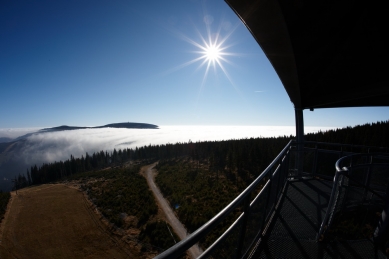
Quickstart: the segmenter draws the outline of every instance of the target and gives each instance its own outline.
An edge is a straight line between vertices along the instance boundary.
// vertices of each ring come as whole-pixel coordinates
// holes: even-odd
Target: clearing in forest
[[[124,248],[120,241],[116,239],[106,230],[106,226],[100,222],[98,215],[93,212],[91,205],[84,197],[83,193],[79,191],[60,184],[55,184],[51,185],[47,184],[30,188],[26,188],[19,191],[17,195],[13,193],[7,213],[2,223],[2,233],[0,233],[0,258],[134,258],[139,257]]]

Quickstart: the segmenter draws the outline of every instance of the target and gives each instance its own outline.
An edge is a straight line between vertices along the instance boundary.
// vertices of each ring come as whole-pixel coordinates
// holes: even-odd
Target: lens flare
[[[213,21],[207,15],[205,21],[206,28],[205,33],[200,32],[200,30],[194,25],[195,35],[189,37],[181,32],[174,30],[170,31],[179,38],[195,47],[194,51],[188,51],[197,55],[193,59],[186,62],[164,72],[164,74],[172,73],[190,65],[197,63],[199,64],[196,70],[204,68],[204,73],[200,87],[199,95],[201,93],[208,76],[210,69],[214,69],[215,75],[218,75],[217,70],[221,70],[223,74],[240,96],[240,92],[233,82],[225,66],[226,64],[235,65],[227,58],[234,56],[242,56],[242,53],[233,53],[228,50],[235,44],[227,43],[234,32],[241,23],[237,23],[234,27],[228,21],[222,21],[216,30],[212,30],[211,26]]]
[[[221,51],[219,47],[218,46],[210,45],[212,46],[207,46],[206,51],[205,49],[204,55],[205,55],[207,60],[210,61],[218,61],[218,60],[221,56]]]

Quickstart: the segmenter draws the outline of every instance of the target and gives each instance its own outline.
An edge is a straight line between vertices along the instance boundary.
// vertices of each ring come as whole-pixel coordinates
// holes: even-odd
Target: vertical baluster
[[[247,223],[250,212],[250,199],[251,195],[247,195],[247,196],[244,201],[244,213],[242,221],[241,231],[240,231],[237,249],[236,256],[237,259],[241,257],[243,247],[246,233]]]

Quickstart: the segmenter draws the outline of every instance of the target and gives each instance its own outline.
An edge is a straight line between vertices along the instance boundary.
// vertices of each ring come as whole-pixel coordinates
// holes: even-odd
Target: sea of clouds
[[[193,141],[191,142],[237,139],[263,137],[274,137],[295,135],[295,126],[160,126],[160,129],[120,129],[114,128],[90,129],[37,133],[27,136],[21,151],[21,158],[25,164],[46,163],[63,160],[67,160],[71,154],[75,157],[80,157],[87,152],[90,154],[103,150],[108,150],[140,147],[151,144],[152,145]],[[305,133],[324,131],[331,129],[330,127],[305,127]],[[13,137],[17,137],[17,130],[13,130]],[[20,132],[24,134],[28,131],[25,130]],[[0,130],[0,137],[4,130]]]
[[[38,131],[39,130],[43,128],[34,127],[36,128],[0,128],[0,138],[8,138],[13,139],[26,134]]]
[[[4,142],[14,139],[20,141],[14,142],[2,143],[6,147],[0,155],[0,189],[5,190],[9,190],[12,184],[10,179],[21,174],[25,174],[27,169],[35,165],[39,167],[44,163],[51,163],[57,161],[64,161],[70,158],[70,154],[76,157],[82,157],[86,152],[91,155],[95,152],[104,151],[110,151],[128,148],[133,148],[148,145],[170,144],[189,142],[212,141],[264,137],[274,137],[295,135],[295,126],[160,126],[160,129],[121,129],[115,128],[87,129],[39,133],[39,128],[5,129],[0,129],[0,139]],[[334,128],[328,127],[305,127],[305,133],[324,131]]]

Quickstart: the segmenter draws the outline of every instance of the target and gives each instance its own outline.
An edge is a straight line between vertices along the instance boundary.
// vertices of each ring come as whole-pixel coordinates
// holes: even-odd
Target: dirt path
[[[27,188],[18,191],[18,195],[13,195],[11,205],[4,221],[2,222],[3,228],[2,238],[0,244],[0,258],[121,258],[135,258],[137,257],[126,249],[106,231],[95,213],[93,213],[91,208],[80,191],[58,184],[49,184]]]
[[[149,186],[165,214],[167,220],[181,240],[185,238],[188,234],[185,228],[175,215],[169,204],[164,198],[158,187],[155,185],[154,179],[156,172],[154,168],[157,162],[146,167],[145,174],[146,179]],[[196,258],[201,255],[202,251],[197,244],[189,248],[189,252],[192,258]]]

